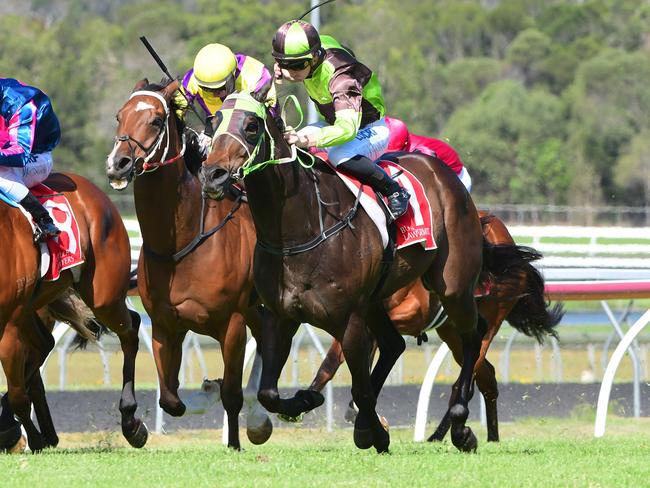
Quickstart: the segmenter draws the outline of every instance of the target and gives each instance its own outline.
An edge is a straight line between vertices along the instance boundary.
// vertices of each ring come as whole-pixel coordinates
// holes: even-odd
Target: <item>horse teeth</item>
[[[129,181],[125,178],[117,180],[112,180],[110,181],[110,185],[113,189],[118,190],[122,190],[127,187]]]

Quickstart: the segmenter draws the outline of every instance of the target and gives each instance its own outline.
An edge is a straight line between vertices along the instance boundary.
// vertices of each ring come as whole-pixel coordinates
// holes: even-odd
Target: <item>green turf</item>
[[[612,418],[605,438],[595,440],[591,435],[592,423],[585,420],[533,420],[501,425],[503,441],[499,444],[485,444],[483,430],[479,428],[480,444],[477,454],[461,454],[447,441],[441,444],[412,443],[410,430],[392,431],[391,455],[377,455],[373,450],[361,451],[353,447],[351,430],[340,430],[334,433],[289,428],[277,429],[268,445],[256,446],[244,441],[244,452],[231,452],[217,442],[221,432],[209,431],[179,433],[169,436],[152,436],[147,447],[139,451],[126,447],[116,433],[62,436],[61,447],[38,455],[0,455],[1,486],[75,487],[79,486],[124,487],[199,487],[203,486],[308,487],[353,486],[357,487],[470,486],[480,487],[529,486],[647,486],[650,469],[647,459],[650,448],[650,426],[647,419],[637,420]]]

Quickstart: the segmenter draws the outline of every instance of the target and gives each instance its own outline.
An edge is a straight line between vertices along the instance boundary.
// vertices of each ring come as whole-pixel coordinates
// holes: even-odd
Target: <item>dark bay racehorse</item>
[[[259,319],[256,311],[252,270],[252,257],[255,241],[255,232],[248,206],[242,203],[240,196],[230,196],[221,203],[203,199],[200,184],[194,173],[200,168],[200,157],[191,141],[186,141],[183,122],[175,115],[172,96],[178,85],[176,81],[164,87],[141,80],[135,87],[129,99],[119,111],[116,143],[107,160],[107,175],[113,188],[124,189],[133,179],[136,211],[143,239],[138,268],[138,289],[144,306],[152,320],[153,345],[161,392],[160,405],[169,414],[180,417],[187,409],[178,394],[183,339],[189,330],[212,337],[220,343],[223,355],[224,369],[221,397],[228,416],[229,447],[239,449],[238,416],[243,404],[242,377],[247,323],[256,337]],[[252,442],[263,444],[271,434],[272,424],[256,399],[257,384],[246,401],[249,411],[247,434]]]
[[[304,398],[281,399],[277,389],[278,378],[290,350],[291,340],[299,323],[308,322],[325,330],[340,342],[352,376],[352,397],[360,410],[355,422],[354,441],[359,448],[375,447],[378,452],[388,451],[390,439],[375,411],[377,397],[390,370],[406,345],[385,312],[382,300],[419,277],[438,296],[461,338],[464,362],[460,372],[457,402],[450,409],[453,444],[461,450],[474,450],[477,444],[471,429],[465,425],[475,362],[479,356],[482,338],[487,329],[485,319],[478,314],[473,292],[484,263],[487,271],[516,256],[519,251],[515,246],[490,246],[484,241],[477,211],[468,193],[452,171],[441,161],[424,155],[406,154],[398,156],[400,164],[416,175],[423,184],[432,207],[434,237],[439,247],[433,251],[425,251],[418,245],[398,250],[388,264],[379,232],[363,210],[357,208],[355,198],[335,173],[323,165],[307,170],[285,142],[274,121],[265,111],[263,104],[246,94],[227,96],[218,119],[212,150],[200,173],[205,192],[216,198],[223,198],[233,179],[244,179],[258,238],[254,262],[255,286],[269,312],[265,314],[262,335],[263,368],[259,399],[269,411],[295,417],[304,404]],[[380,357],[371,374],[369,358],[373,335],[377,341]]]
[[[64,271],[58,280],[49,282],[39,280],[40,255],[32,240],[32,230],[20,210],[0,204],[0,233],[7,237],[1,258],[0,315],[0,358],[8,382],[8,393],[2,400],[3,413],[0,417],[0,431],[6,444],[0,448],[9,448],[9,444],[20,431],[11,414],[15,414],[26,430],[29,445],[33,452],[57,444],[58,440],[45,399],[45,393],[39,369],[54,345],[51,334],[35,311],[48,307],[53,316],[60,318],[67,316],[83,335],[90,337],[83,325],[91,315],[118,335],[124,356],[123,373],[123,387],[119,407],[122,418],[122,432],[131,445],[142,448],[148,437],[146,426],[134,415],[137,407],[134,390],[134,377],[138,340],[139,315],[126,309],[125,300],[129,281],[130,251],[128,236],[117,210],[104,193],[83,177],[70,174],[52,174],[44,183],[54,191],[65,195],[72,206],[79,225],[81,247],[85,262],[81,265],[79,279],[75,281],[71,270]],[[83,317],[84,313],[69,297],[71,287],[92,312]],[[29,415],[33,403],[41,431],[36,428]]]
[[[493,276],[485,286],[481,286],[482,294],[477,300],[479,312],[487,321],[488,329],[482,340],[481,351],[475,366],[475,378],[477,387],[485,399],[488,441],[499,441],[497,406],[498,390],[494,366],[486,359],[487,350],[505,318],[520,332],[536,338],[542,344],[545,335],[555,335],[554,327],[559,323],[563,314],[561,304],[550,309],[545,298],[543,277],[530,263],[542,256],[530,249],[528,254],[522,253],[521,263],[513,263],[498,276]],[[456,362],[461,365],[463,360],[461,339],[453,324],[444,315],[440,316],[439,299],[423,287],[422,281],[418,280],[398,291],[385,301],[389,317],[401,334],[420,338],[425,328],[433,325],[440,338],[448,344]],[[320,392],[332,378],[344,360],[340,343],[334,340],[308,391]],[[504,244],[511,245],[515,243],[503,222],[493,215],[482,215],[481,220],[485,240],[494,245]],[[449,409],[438,427],[428,440],[442,440],[450,428]],[[313,394],[303,395],[308,400],[312,400],[314,407],[322,402],[322,397]],[[449,406],[454,406],[459,384],[453,386]],[[356,412],[349,410],[345,418],[353,418]],[[510,297],[513,285],[517,291],[516,298]]]

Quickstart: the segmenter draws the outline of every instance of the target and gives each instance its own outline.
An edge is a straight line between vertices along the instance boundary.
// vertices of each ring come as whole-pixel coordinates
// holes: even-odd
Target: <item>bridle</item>
[[[186,147],[185,133],[182,134],[182,145],[181,149],[177,155],[169,159],[165,159],[169,151],[170,144],[169,129],[170,110],[166,99],[158,93],[153,91],[140,90],[132,93],[129,100],[137,96],[147,96],[157,98],[163,106],[165,111],[165,122],[160,128],[155,140],[147,147],[142,143],[128,134],[123,134],[115,137],[115,142],[126,142],[129,147],[133,164],[132,175],[136,177],[146,172],[150,172],[155,170],[162,166],[174,163],[184,155]],[[162,155],[157,162],[150,163],[152,158],[156,155],[161,147],[166,135],[166,144]],[[135,169],[137,160],[143,160],[142,170],[137,173]],[[134,144],[144,153],[144,156],[136,156]]]

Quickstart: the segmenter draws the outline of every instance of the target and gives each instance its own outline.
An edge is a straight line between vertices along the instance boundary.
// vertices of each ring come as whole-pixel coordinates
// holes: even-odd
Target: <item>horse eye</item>
[[[163,124],[163,122],[162,118],[156,117],[150,124],[158,128],[162,128]]]
[[[248,123],[245,129],[246,132],[257,132],[259,127],[257,121],[252,121]]]

